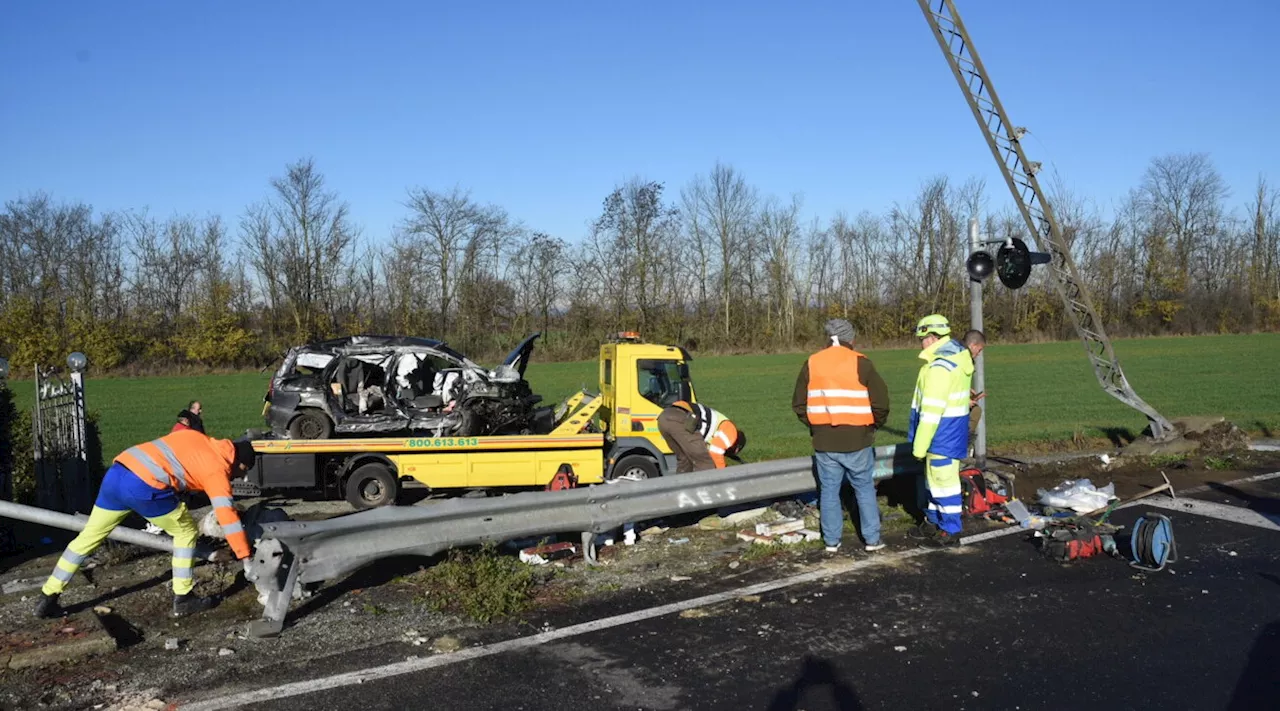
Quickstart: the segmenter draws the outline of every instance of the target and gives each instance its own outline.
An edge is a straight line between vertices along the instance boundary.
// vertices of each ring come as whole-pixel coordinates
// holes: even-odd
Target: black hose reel
[[[1160,514],[1147,513],[1136,521],[1132,528],[1130,544],[1133,561],[1129,562],[1132,567],[1150,572],[1160,572],[1168,563],[1177,561],[1176,545],[1172,530],[1172,522],[1168,517]]]

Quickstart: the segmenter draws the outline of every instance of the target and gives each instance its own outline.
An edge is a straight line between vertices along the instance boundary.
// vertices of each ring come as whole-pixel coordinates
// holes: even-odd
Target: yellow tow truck
[[[565,464],[569,466],[578,484],[598,483],[618,477],[638,479],[661,476],[675,469],[675,456],[658,431],[657,418],[663,408],[678,400],[697,402],[688,366],[692,358],[684,348],[644,342],[635,332],[622,332],[601,346],[599,357],[599,393],[580,391],[556,407],[553,429],[544,434],[467,437],[386,436],[339,439],[253,439],[259,460],[246,476],[233,482],[238,495],[255,495],[286,490],[318,492],[330,499],[344,498],[357,510],[395,504],[403,482],[415,482],[432,490],[547,488]]]

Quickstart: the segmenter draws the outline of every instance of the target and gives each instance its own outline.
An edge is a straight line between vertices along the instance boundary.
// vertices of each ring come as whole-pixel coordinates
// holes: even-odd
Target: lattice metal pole
[[[1123,372],[1102,324],[1082,283],[1059,225],[1036,177],[1041,164],[1028,161],[1019,142],[1026,129],[1013,126],[1002,106],[952,0],[917,0],[984,134],[1032,235],[1040,249],[1052,255],[1050,269],[1055,287],[1067,308],[1100,384],[1106,393],[1146,415],[1155,439],[1164,439],[1176,434],[1171,424],[1135,392]]]

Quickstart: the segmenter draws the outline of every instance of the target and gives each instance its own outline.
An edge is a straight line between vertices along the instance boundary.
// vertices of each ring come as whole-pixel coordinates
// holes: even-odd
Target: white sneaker
[[[865,545],[864,550],[868,552],[873,552],[878,551],[884,549],[887,545],[883,543]]]
[[[146,533],[156,535],[164,533],[163,529],[149,522],[148,522],[144,530]]]
[[[834,546],[826,546],[825,550],[828,553],[835,553],[839,551],[839,545]]]

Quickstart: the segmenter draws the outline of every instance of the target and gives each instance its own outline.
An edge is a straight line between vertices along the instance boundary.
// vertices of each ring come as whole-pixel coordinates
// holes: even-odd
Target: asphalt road
[[[1280,521],[1280,479],[1203,493],[1195,498],[1229,505],[1258,519],[1252,524],[1144,507],[1119,511],[1113,520],[1128,525],[1145,510],[1171,514],[1180,558],[1161,573],[1141,573],[1122,561],[1103,557],[1062,565],[1046,560],[1021,533],[924,555],[891,553],[882,561],[820,581],[802,583],[747,598],[625,623],[546,642],[454,662],[438,655],[439,666],[378,678],[389,670],[371,672],[367,681],[279,698],[244,708],[316,710],[431,708],[482,709],[1048,709],[1256,709],[1280,706],[1280,532],[1267,520]],[[357,658],[318,665],[310,677],[321,680],[362,667]]]

